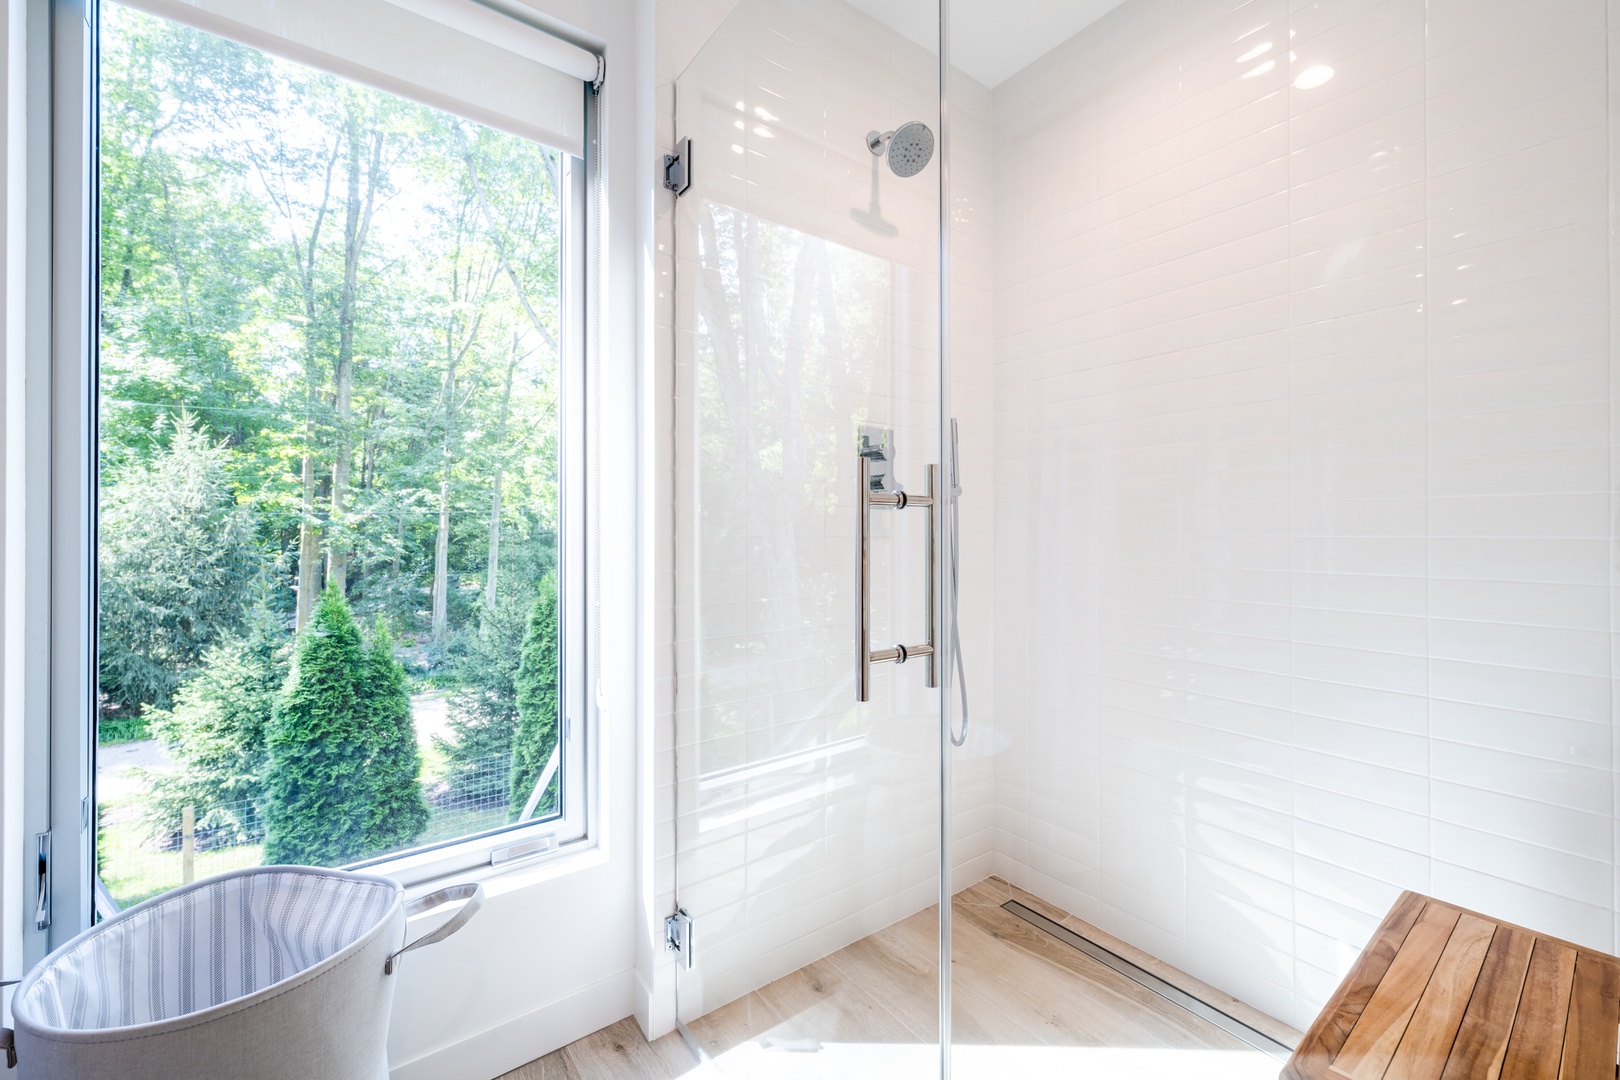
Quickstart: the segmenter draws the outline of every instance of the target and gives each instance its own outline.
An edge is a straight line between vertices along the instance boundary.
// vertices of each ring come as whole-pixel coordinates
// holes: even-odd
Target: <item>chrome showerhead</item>
[[[915,122],[909,122],[890,132],[882,133],[874,130],[867,136],[867,146],[874,156],[882,156],[887,143],[887,160],[892,171],[899,177],[906,178],[920,173],[931,160],[935,145],[934,135],[926,124]]]

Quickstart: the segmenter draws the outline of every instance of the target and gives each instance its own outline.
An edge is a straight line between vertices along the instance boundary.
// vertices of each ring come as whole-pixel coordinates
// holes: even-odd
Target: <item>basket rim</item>
[[[339,869],[294,865],[275,865],[226,871],[159,894],[77,934],[31,968],[18,985],[11,1001],[13,1025],[18,1033],[60,1042],[102,1042],[161,1034],[213,1020],[270,999],[327,972],[373,943],[397,911],[403,912],[405,887],[395,879]],[[373,926],[324,959],[253,992],[174,1017],[142,1024],[92,1028],[68,1028],[49,1025],[30,1015],[29,995],[41,976],[59,960],[132,917],[200,889],[229,879],[272,874],[328,877],[385,886],[393,891],[392,902]]]

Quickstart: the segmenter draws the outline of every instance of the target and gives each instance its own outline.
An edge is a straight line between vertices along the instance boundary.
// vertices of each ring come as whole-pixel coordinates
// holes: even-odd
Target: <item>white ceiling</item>
[[[951,64],[992,89],[1123,2],[1119,0],[951,0]],[[856,7],[929,49],[937,48],[937,5],[931,0],[849,0]]]
[[[1124,0],[951,0],[951,52],[953,65],[992,89],[1120,4]],[[659,78],[674,80],[731,11],[737,0],[657,0]],[[937,0],[850,0],[851,4],[933,52],[937,47]]]

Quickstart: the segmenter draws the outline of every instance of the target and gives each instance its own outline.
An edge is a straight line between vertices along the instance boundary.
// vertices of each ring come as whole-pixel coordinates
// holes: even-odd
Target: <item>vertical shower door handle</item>
[[[856,579],[856,661],[855,684],[857,703],[870,701],[870,670],[872,665],[887,662],[902,664],[912,658],[923,658],[926,663],[926,686],[938,686],[935,643],[936,609],[936,576],[939,563],[938,550],[940,535],[936,502],[939,496],[939,465],[928,465],[926,494],[911,497],[903,492],[872,492],[871,487],[871,461],[864,455],[858,457],[857,548]],[[902,645],[872,650],[870,638],[870,513],[874,506],[898,509],[919,508],[927,512],[927,543],[924,560],[925,584],[925,643],[917,645]]]

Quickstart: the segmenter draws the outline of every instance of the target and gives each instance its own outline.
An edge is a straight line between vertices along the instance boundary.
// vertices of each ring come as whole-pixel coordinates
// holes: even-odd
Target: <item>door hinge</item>
[[[664,155],[664,186],[678,197],[686,192],[691,183],[692,163],[692,142],[690,138],[683,138],[676,143],[676,153]]]
[[[678,908],[676,913],[665,919],[666,950],[680,953],[682,966],[689,971],[694,966],[693,918],[683,909]]]
[[[35,925],[37,930],[47,930],[51,922],[51,831],[36,834],[36,890]]]

